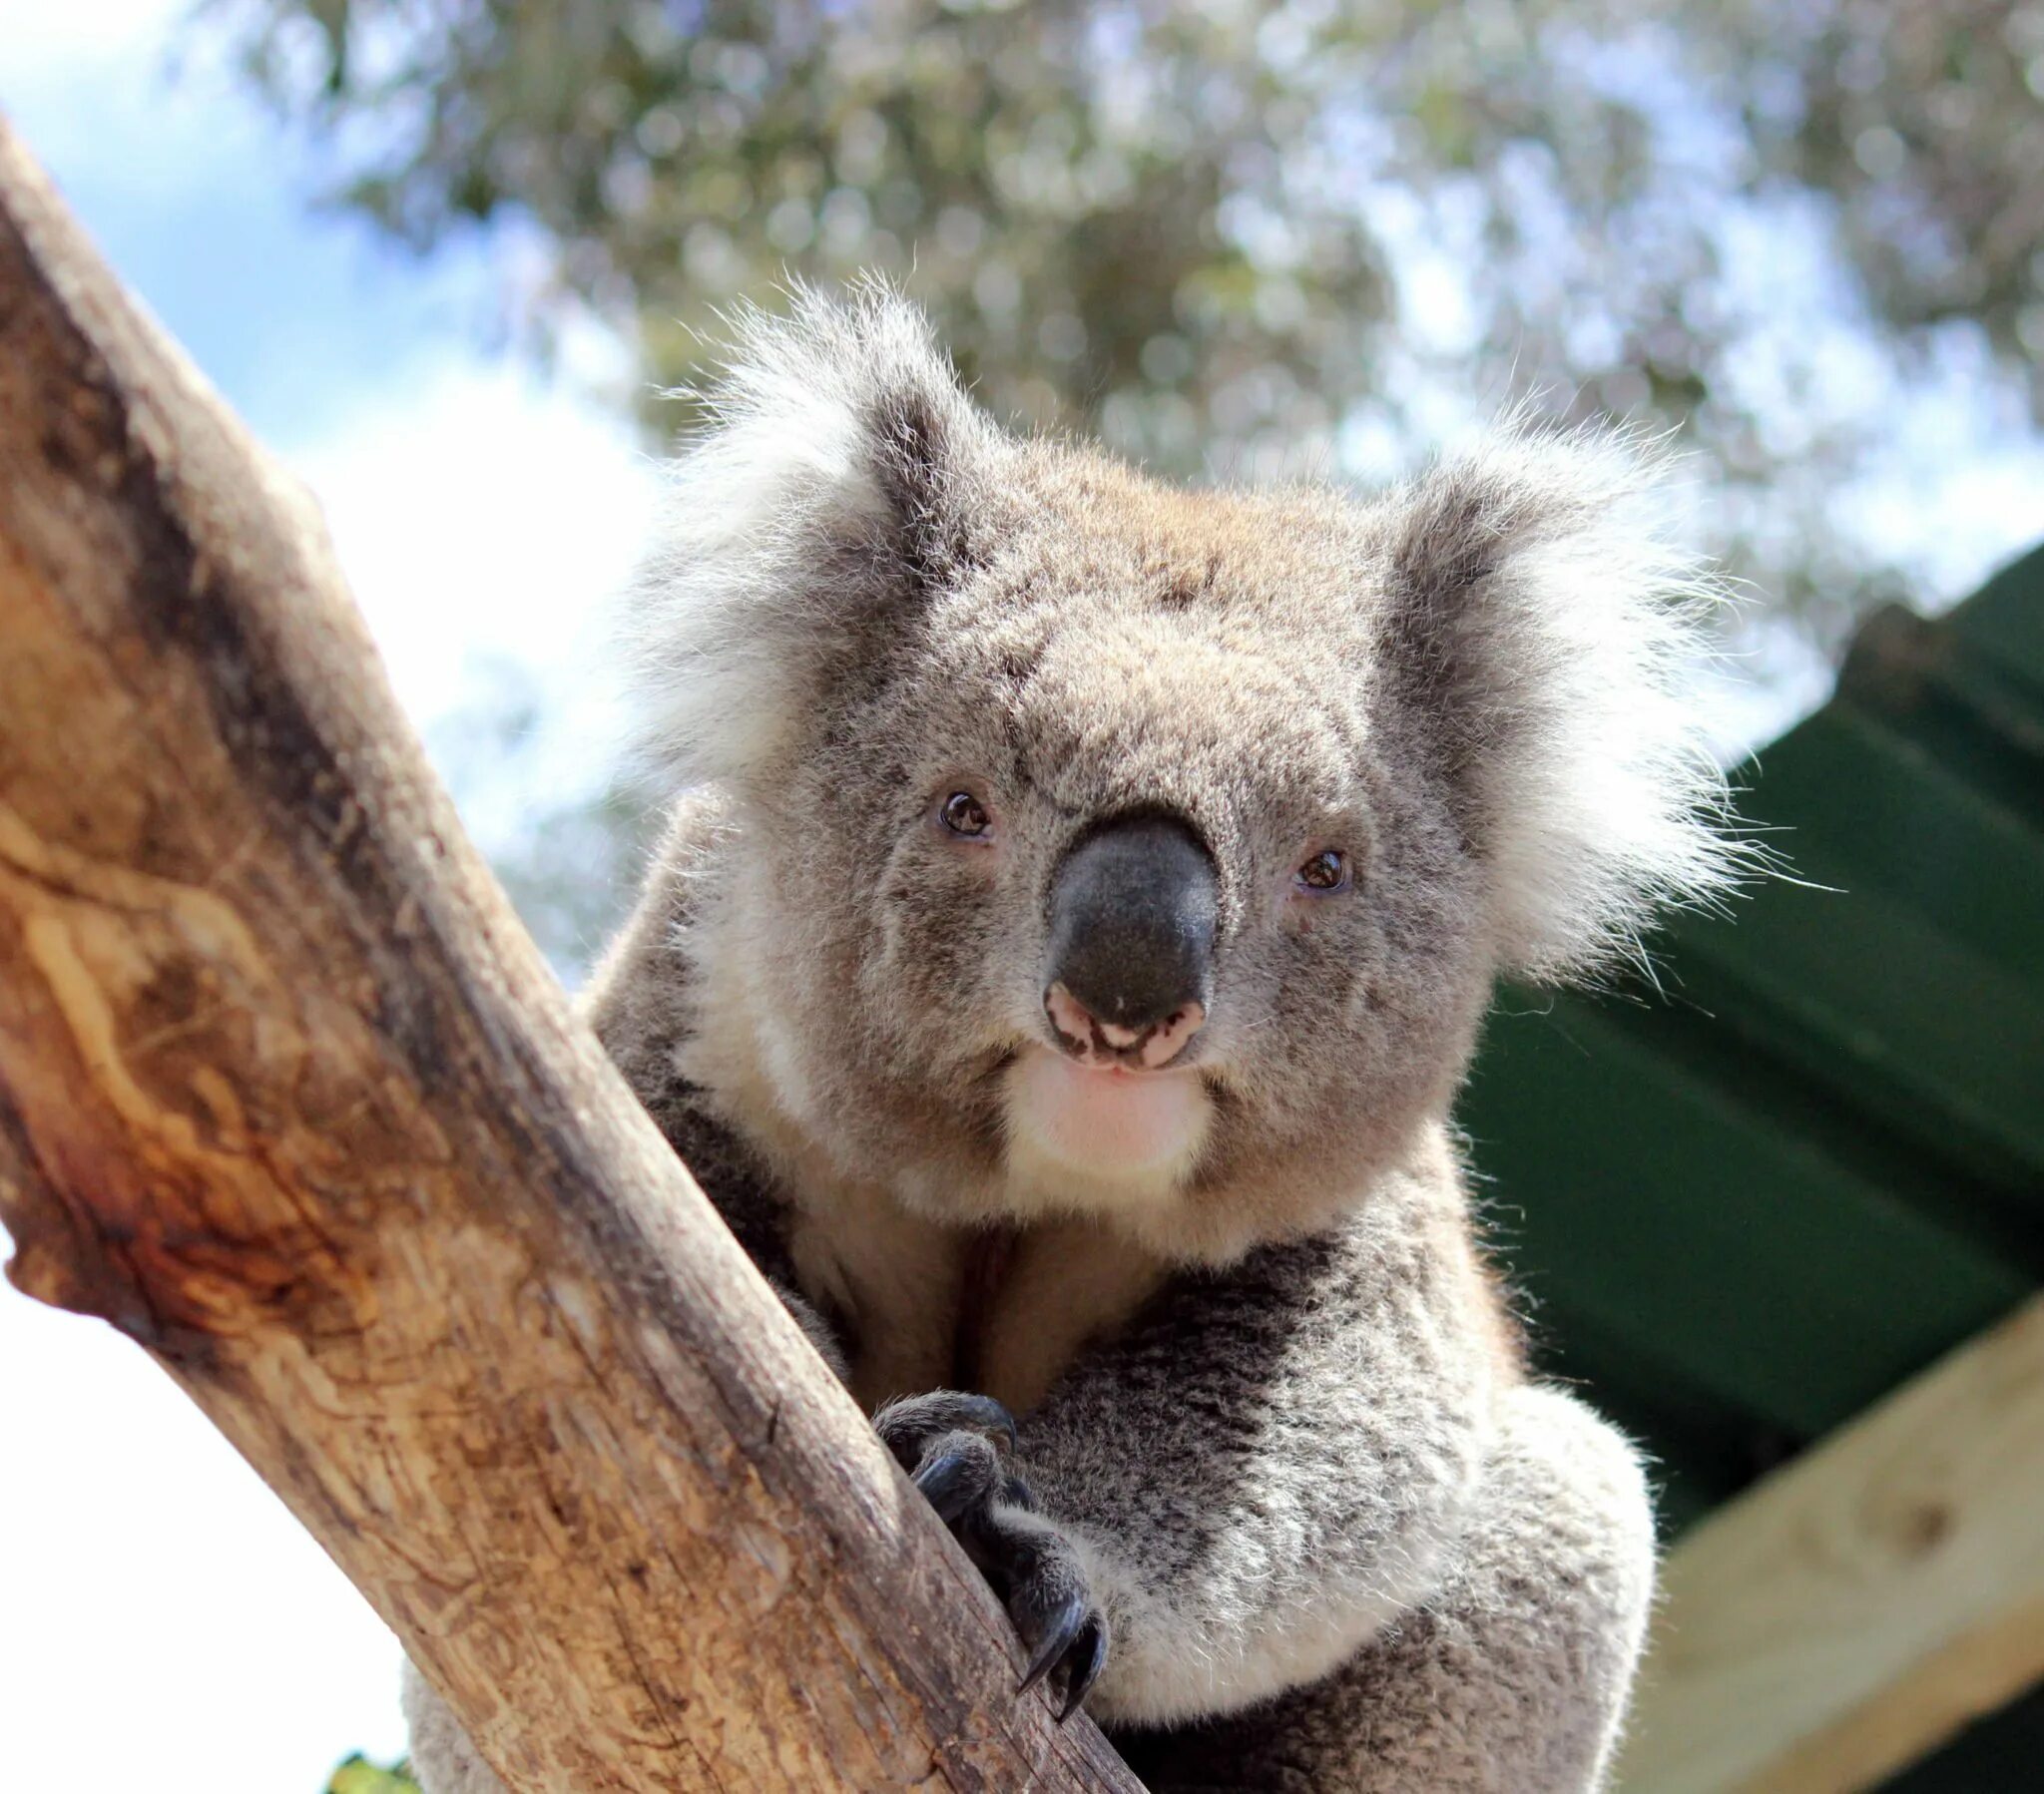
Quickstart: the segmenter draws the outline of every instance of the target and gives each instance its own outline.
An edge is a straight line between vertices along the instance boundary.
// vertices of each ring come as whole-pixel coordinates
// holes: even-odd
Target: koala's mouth
[[[1097,1017],[1073,997],[1062,983],[1053,983],[1045,998],[1045,1014],[1061,1046],[1071,1058],[1090,1069],[1131,1072],[1159,1072],[1177,1060],[1205,1024],[1206,1011],[1199,1001],[1191,999],[1157,1021],[1131,1028]]]
[[[1005,1081],[1011,1155],[1043,1160],[1091,1179],[1135,1178],[1149,1186],[1177,1182],[1191,1171],[1204,1145],[1212,1116],[1212,1104],[1202,1075],[1190,1069],[1140,1070],[1123,1058],[1130,1049],[1111,1049],[1104,1060],[1032,1046],[1020,1055]]]

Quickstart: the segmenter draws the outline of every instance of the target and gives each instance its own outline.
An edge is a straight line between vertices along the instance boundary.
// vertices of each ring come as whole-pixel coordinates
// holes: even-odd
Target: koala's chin
[[[1196,1071],[1137,1072],[1093,1068],[1039,1047],[1024,1051],[1006,1076],[1008,1177],[1018,1196],[1052,1206],[1114,1207],[1124,1202],[1154,1200],[1179,1190],[1194,1169],[1205,1145],[1212,1118],[1212,1104]]]

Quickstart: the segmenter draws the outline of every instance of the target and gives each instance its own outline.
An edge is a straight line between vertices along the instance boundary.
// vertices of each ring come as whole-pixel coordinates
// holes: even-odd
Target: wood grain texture
[[[1665,1592],[1619,1783],[1639,1794],[1836,1794],[1873,1786],[2044,1677],[2044,1298],[2040,1296],[1687,1535],[1666,1564]]]
[[[513,1789],[1136,1788],[1091,1724],[1055,1727],[1042,1693],[1014,1698],[1019,1652],[1003,1614],[755,1272],[567,1005],[423,766],[311,512],[99,263],[19,145],[0,125],[0,1208],[19,1245],[10,1274],[30,1295],[108,1319],[147,1348],[231,1438],[389,1621]]]

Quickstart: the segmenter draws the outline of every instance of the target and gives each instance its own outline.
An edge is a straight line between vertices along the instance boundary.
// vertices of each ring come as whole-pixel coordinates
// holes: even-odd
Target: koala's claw
[[[1106,1619],[1094,1603],[1072,1545],[1053,1523],[1038,1516],[1035,1497],[1024,1479],[1003,1469],[1003,1453],[1016,1447],[1016,1426],[1006,1407],[988,1397],[954,1391],[940,1391],[890,1402],[874,1417],[875,1430],[1004,1601],[1029,1659],[1018,1694],[1046,1681],[1063,1686],[1060,1724],[1078,1709],[1106,1665],[1109,1641]]]
[[[1080,1707],[1104,1668],[1107,1658],[1108,1637],[1104,1620],[1096,1613],[1088,1620],[1070,1654],[1066,1699],[1057,1716],[1061,1726]]]
[[[968,1551],[1004,1601],[1030,1659],[1017,1688],[1022,1693],[1046,1679],[1064,1684],[1060,1724],[1077,1710],[1098,1678],[1107,1660],[1109,1637],[1106,1619],[1095,1603],[1070,1540],[1052,1523],[1036,1516],[1026,1484],[1010,1477],[997,1504],[990,1502],[959,1531]]]
[[[1026,1645],[1032,1643],[1032,1632],[1037,1633],[1031,1658],[1017,1688],[1023,1694],[1056,1670],[1061,1670],[1065,1691],[1058,1715],[1060,1725],[1078,1709],[1105,1666],[1108,1639],[1104,1618],[1095,1608],[1082,1582],[1046,1610],[1039,1584],[1032,1580],[1020,1584],[1009,1598],[1008,1608]],[[1059,1574],[1053,1582],[1071,1579]]]
[[[1018,1686],[1018,1693],[1028,1692],[1072,1648],[1086,1624],[1088,1615],[1087,1603],[1082,1595],[1075,1594],[1066,1598],[1049,1618],[1041,1641]]]

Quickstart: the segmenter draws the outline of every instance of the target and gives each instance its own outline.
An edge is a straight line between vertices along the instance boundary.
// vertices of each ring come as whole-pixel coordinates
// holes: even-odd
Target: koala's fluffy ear
[[[1586,433],[1548,435],[1512,426],[1474,451],[1444,462],[1385,503],[1391,542],[1383,651],[1418,737],[1449,784],[1466,838],[1488,868],[1502,968],[1542,981],[1583,976],[1618,958],[1638,955],[1640,934],[1660,905],[1721,899],[1757,857],[1731,830],[1725,779],[1699,732],[1687,678],[1703,661],[1704,620],[1720,596],[1695,563],[1671,547],[1661,521],[1655,460],[1623,437]]]
[[[876,284],[838,300],[797,288],[789,317],[745,312],[722,376],[707,395],[709,424],[674,465],[660,553],[643,578],[633,623],[650,745],[681,781],[737,783],[768,763],[832,686],[876,662],[904,614],[968,565],[1005,441],[970,404],[919,310]]]

